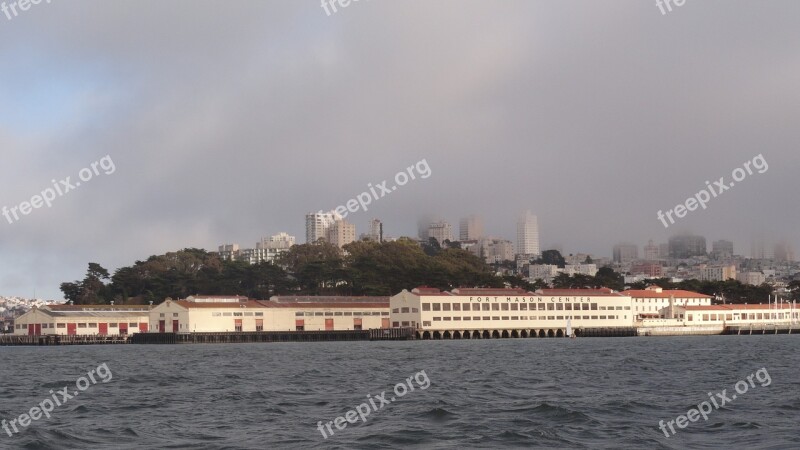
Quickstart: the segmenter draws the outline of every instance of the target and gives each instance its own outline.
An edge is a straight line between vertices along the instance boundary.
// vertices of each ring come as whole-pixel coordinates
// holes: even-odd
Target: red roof
[[[712,298],[714,297],[692,291],[680,290],[663,290],[662,292],[658,292],[651,290],[627,290],[620,293],[635,298],[669,298],[674,296],[674,298]]]
[[[172,301],[172,302],[187,309],[194,309],[205,308],[209,309],[213,308],[220,309],[229,309],[264,308],[265,306],[256,301],[238,302],[239,303],[231,302],[220,302],[216,303],[202,302],[200,303],[183,300]]]

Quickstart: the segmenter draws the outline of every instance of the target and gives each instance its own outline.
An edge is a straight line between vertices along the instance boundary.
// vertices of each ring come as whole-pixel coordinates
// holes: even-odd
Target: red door
[[[98,324],[99,328],[99,333],[97,334],[103,335],[107,335],[108,333],[108,323],[100,323]]]
[[[67,326],[67,334],[70,335],[76,335],[77,333],[77,324],[73,323],[68,323]]]
[[[304,319],[296,319],[296,331],[304,331]]]
[[[148,323],[140,323],[139,326],[139,331],[143,333],[149,332],[148,331]]]
[[[165,331],[165,322],[164,320],[160,320],[159,323],[159,331],[160,333],[164,333]]]
[[[128,323],[119,323],[119,334],[122,335],[126,335],[128,332]]]
[[[172,323],[172,332],[177,334],[179,326],[179,321],[177,320],[173,320]]]
[[[35,328],[34,324],[28,324],[28,335],[34,335],[35,333]]]
[[[325,330],[328,331],[334,330],[334,319],[325,319]]]
[[[354,330],[362,330],[362,318],[354,318]]]
[[[389,318],[382,318],[382,328],[387,329],[385,328],[390,328]]]
[[[41,334],[41,324],[35,324],[35,329],[34,331],[35,335],[40,336]]]
[[[238,332],[242,332],[243,328],[243,323],[242,319],[235,319],[235,331]]]

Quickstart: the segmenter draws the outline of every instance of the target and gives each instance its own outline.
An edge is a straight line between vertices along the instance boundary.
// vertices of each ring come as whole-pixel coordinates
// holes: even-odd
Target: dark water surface
[[[200,449],[321,448],[800,448],[799,335],[651,338],[519,339],[457,341],[251,344],[222,345],[34,347],[0,348],[0,419],[14,420],[67,385],[72,393],[80,376],[105,363],[114,376],[107,384],[95,376],[97,383],[12,437],[0,428],[0,448],[71,448],[80,449],[193,448]],[[764,367],[772,383],[762,388],[760,381],[727,405],[692,423],[668,439],[658,427],[659,420],[670,421],[709,398],[708,392],[735,394],[734,385]],[[329,422],[386,391],[386,400],[395,395],[392,387],[417,374],[420,383],[412,379],[415,390],[348,426],[325,439],[317,428],[318,421]],[[421,390],[426,376],[431,386]]]

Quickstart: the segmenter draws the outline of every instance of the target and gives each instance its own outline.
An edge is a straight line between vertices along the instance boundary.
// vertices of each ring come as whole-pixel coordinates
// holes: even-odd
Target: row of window
[[[323,312],[296,312],[295,316],[299,317],[303,316],[307,317],[314,316],[389,316],[389,312]]]
[[[800,313],[794,312],[793,314],[785,313],[746,313],[738,314],[740,313],[732,314],[702,314],[702,321],[721,321],[744,320],[784,320],[793,318],[796,319],[800,318]],[[693,321],[694,314],[689,314],[687,320],[688,321]],[[700,315],[698,313],[698,321]]]
[[[66,323],[44,323],[40,324],[42,329],[53,328],[66,328]],[[78,323],[77,326],[79,328],[96,328],[98,327],[97,323]],[[16,324],[16,329],[26,329],[27,325],[25,324]],[[108,323],[109,328],[118,328],[120,324],[116,323]],[[138,328],[138,323],[129,323],[128,326],[130,328]],[[123,327],[126,324],[122,323]]]
[[[620,317],[616,315],[587,315],[583,316],[480,316],[448,317],[432,317],[433,321],[461,321],[482,320],[487,321],[491,320],[495,321],[504,320],[557,320],[561,321],[569,319],[578,320],[615,320]],[[423,321],[424,324],[431,324],[427,321]],[[627,320],[627,315],[623,317]]]
[[[419,309],[417,308],[401,307],[403,308],[396,308],[392,309],[392,313],[408,313],[412,312],[415,313],[419,312]]]
[[[429,311],[508,311],[529,310],[528,303],[482,303],[478,304],[464,303],[422,303],[422,311]],[[569,311],[590,310],[630,310],[630,306],[600,306],[596,303],[543,303],[533,304],[530,304],[530,310],[549,311],[555,310],[560,311],[565,310]],[[397,313],[396,309],[392,311]]]

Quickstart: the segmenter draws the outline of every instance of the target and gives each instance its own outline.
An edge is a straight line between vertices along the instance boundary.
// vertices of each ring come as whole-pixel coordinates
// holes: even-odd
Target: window
[[[565,310],[572,310],[572,304],[570,303],[566,303],[565,306]]]
[[[494,311],[499,311],[500,309],[500,304],[496,303],[492,304],[491,305],[491,310]]]
[[[441,317],[433,317],[433,321],[441,321]]]
[[[177,313],[173,313],[173,317],[178,317],[179,314]]]
[[[244,315],[247,316],[253,316],[253,312],[245,312]]]
[[[500,317],[498,316],[492,316],[491,320],[495,320],[496,321],[500,320]]]
[[[460,311],[461,309],[461,304],[459,303],[453,303],[452,306],[453,311]]]
[[[515,303],[511,303],[510,306],[512,311],[518,311],[519,309],[519,304]]]
[[[538,310],[542,311],[546,309],[545,304],[543,303],[538,303]]]
[[[235,317],[242,317],[243,315],[243,313],[241,312],[234,312],[233,315]]]
[[[164,316],[165,318],[165,313],[160,313],[159,317],[163,318]]]
[[[451,311],[451,304],[449,303],[443,303],[442,306],[443,307],[442,310],[445,311]]]
[[[417,308],[413,308],[411,309],[413,313],[418,313],[419,311],[419,309]],[[389,315],[387,314],[381,313],[383,314],[381,315]]]
[[[481,317],[479,316],[473,316],[473,320],[481,320]]]
[[[315,311],[314,316],[324,316],[324,313],[322,312],[316,312]],[[359,313],[354,313],[357,314]]]
[[[463,303],[462,306],[462,310],[465,311],[470,311],[470,303]]]
[[[67,325],[63,323],[59,323],[55,326],[57,326],[57,328],[65,328],[66,326]]]
[[[687,321],[693,321],[693,315],[691,314],[689,314],[687,318]]]
[[[508,311],[510,306],[508,303],[504,303],[502,304],[501,305],[501,309],[504,311]]]
[[[343,316],[343,312],[334,312],[334,316]]]
[[[502,318],[501,319],[505,321],[509,320],[509,316],[502,316]]]
[[[423,321],[423,326],[429,326],[427,327],[431,326],[431,322],[429,321]]]
[[[547,320],[555,320],[555,316],[547,316]]]
[[[557,315],[556,320],[564,320],[564,316],[558,316]]]
[[[598,304],[596,303],[591,303],[591,310],[598,310]]]
[[[488,316],[483,316],[483,319],[481,320],[485,320],[487,321],[492,319]]]
[[[547,305],[547,309],[548,311],[553,310],[555,310],[555,304],[553,303],[548,303]]]
[[[590,316],[583,316],[581,317],[585,320],[589,320],[590,318]]]
[[[225,317],[231,317],[232,315],[232,313],[230,312],[224,312],[221,314]]]
[[[410,312],[410,308],[408,307],[403,307],[402,309],[401,307],[401,312],[404,313],[408,313]]]
[[[402,324],[403,327],[408,327],[409,325],[409,321],[403,321]]]
[[[463,317],[462,316],[461,320],[467,321],[471,320],[471,317],[467,316]]]
[[[344,312],[344,316],[351,316],[354,314],[351,312]]]
[[[118,328],[118,323],[109,323],[109,328]]]
[[[448,317],[443,317],[443,320],[446,321],[451,321],[451,317],[447,316]]]
[[[433,303],[433,311],[441,311],[441,304],[439,303]]]
[[[601,319],[599,320],[606,320],[607,316],[602,315],[598,317]]]
[[[726,314],[725,319],[726,320],[732,320],[732,314]]]
[[[520,304],[520,310],[528,310],[528,304],[524,303],[522,304]]]
[[[429,303],[423,303],[422,306],[422,310],[425,311],[430,311],[431,309],[431,304]]]
[[[88,327],[91,328],[95,328],[97,327],[97,323],[88,323]]]
[[[78,323],[78,328],[86,328],[86,323]]]
[[[556,310],[563,311],[564,309],[564,305],[562,303],[558,303],[557,305],[556,303]]]
[[[709,319],[709,315],[707,314],[703,314],[703,319],[701,320],[706,321],[710,320]]]
[[[325,312],[324,315],[327,316],[332,316],[334,315],[333,312]]]
[[[591,317],[592,320],[597,320],[598,318],[598,316],[594,315],[592,316]]]
[[[399,308],[393,308],[392,311],[392,313],[399,313]]]
[[[481,310],[485,311],[489,311],[490,309],[490,305],[487,303],[483,303],[481,307]]]
[[[129,323],[129,328],[138,328],[138,323]]]
[[[582,310],[588,310],[590,309],[590,305],[587,303],[583,303],[582,306]]]
[[[263,312],[255,312],[255,316],[258,317],[263,317]]]

